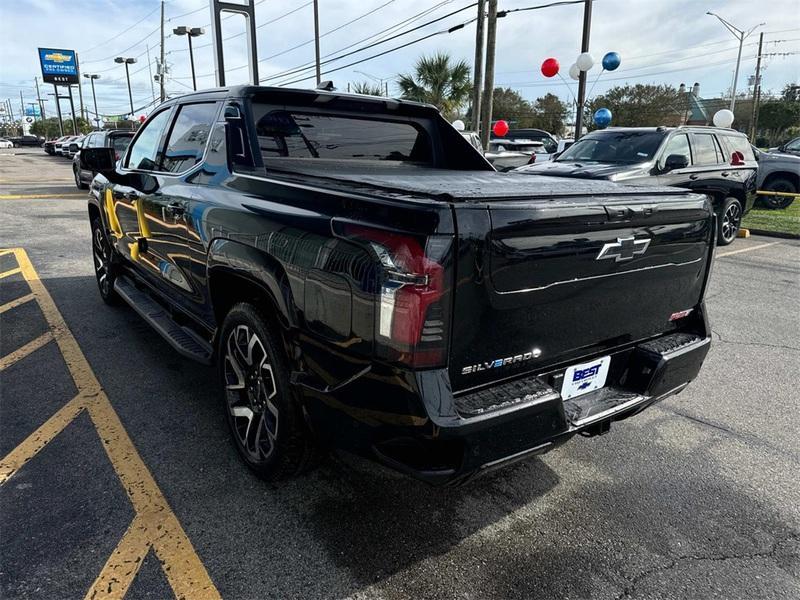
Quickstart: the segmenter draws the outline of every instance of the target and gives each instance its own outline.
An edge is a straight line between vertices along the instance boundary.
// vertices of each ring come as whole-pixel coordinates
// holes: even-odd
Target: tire
[[[109,242],[100,217],[95,217],[92,221],[92,244],[94,269],[101,297],[106,304],[113,306],[120,304],[120,298],[114,289],[114,281],[116,277],[116,263],[113,252],[113,248]]]
[[[76,168],[73,168],[75,183],[78,189],[85,190],[83,189],[88,189],[88,185],[82,182],[80,178],[80,170]]]
[[[797,193],[797,189],[794,183],[787,178],[777,177],[772,179],[763,187],[764,191],[768,191],[792,193]],[[773,209],[784,209],[791,205],[794,200],[793,196],[761,196],[759,199],[761,204],[766,208]]]
[[[249,303],[237,303],[225,317],[219,338],[218,367],[222,390],[222,403],[232,440],[240,456],[248,467],[259,477],[267,481],[276,481],[288,478],[302,471],[314,453],[314,446],[300,407],[290,387],[287,367],[280,340],[259,308]]]
[[[722,246],[726,246],[732,243],[736,238],[741,225],[742,215],[742,207],[740,201],[730,197],[725,199],[718,222],[718,245]]]

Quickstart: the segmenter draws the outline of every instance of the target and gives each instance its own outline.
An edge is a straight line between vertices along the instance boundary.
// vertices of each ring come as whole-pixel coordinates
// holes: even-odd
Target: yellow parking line
[[[21,272],[21,269],[18,267],[11,269],[4,272],[0,273],[0,279],[16,274]]]
[[[0,486],[34,456],[84,409],[88,412],[101,440],[107,455],[137,514],[133,523],[95,581],[87,597],[104,596],[109,593],[107,584],[118,579],[124,573],[127,583],[121,582],[118,591],[121,598],[136,574],[150,546],[154,548],[167,580],[177,598],[218,600],[220,596],[181,525],[137,451],[80,348],[23,249],[14,249],[17,261],[51,329],[79,393],[76,397],[0,462]]]
[[[6,304],[0,305],[0,314],[17,307],[30,301],[36,297],[31,293],[30,293],[11,301],[7,302]]]
[[[781,242],[770,242],[748,247],[742,248],[735,250],[716,254],[717,258],[720,258],[733,255],[760,249],[775,245]]]
[[[130,525],[99,575],[85,596],[85,600],[122,600],[126,594],[150,548],[147,531],[142,519],[136,516]]]
[[[85,398],[77,396],[60,409],[5,457],[0,462],[0,486],[38,453],[68,425],[76,418],[85,407]]]
[[[3,371],[24,358],[37,350],[49,342],[53,339],[53,334],[49,331],[29,342],[20,348],[4,356],[0,357],[0,371]]]
[[[10,254],[14,251],[12,250],[7,249],[5,250],[0,250],[0,256],[4,256],[5,255]]]

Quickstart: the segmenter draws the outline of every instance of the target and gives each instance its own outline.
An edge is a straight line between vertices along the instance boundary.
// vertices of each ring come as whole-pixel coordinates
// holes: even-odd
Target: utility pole
[[[750,138],[751,143],[755,144],[755,137],[757,132],[758,105],[760,100],[761,82],[761,76],[760,72],[761,68],[762,52],[764,33],[761,31],[759,38],[757,61],[755,73],[755,80],[753,94],[753,102],[751,119]]]
[[[315,42],[316,70],[316,83],[318,86],[321,82],[320,48],[319,20],[318,0],[313,0],[314,16]]]
[[[148,64],[148,69],[152,96],[154,103],[156,98],[154,84],[152,69],[151,59],[149,51],[149,45],[146,45],[147,58]]]
[[[159,74],[160,96],[161,103],[165,100],[166,96],[165,89],[165,77],[166,73],[165,58],[165,38],[164,34],[165,20],[165,5],[164,0],[161,0],[160,21],[160,63]]]
[[[480,136],[481,143],[484,149],[488,147],[489,137],[491,128],[493,96],[497,22],[497,16],[498,0],[488,0],[488,14],[487,35],[486,60],[484,82],[484,89],[479,122],[482,124]]]
[[[20,112],[21,118],[24,117],[25,110],[24,109],[24,103],[23,94],[21,90],[20,91]]]
[[[42,120],[45,120],[46,118],[44,103],[45,99],[41,98],[38,82],[38,75],[35,79],[35,84],[37,96],[37,100],[39,103]]]
[[[79,96],[79,101],[81,118],[85,120],[86,119],[85,110],[82,93],[82,86],[80,76],[78,80]],[[76,63],[76,67],[79,74],[80,72],[79,61],[78,57],[78,53],[76,52],[75,57]]]
[[[574,139],[577,141],[582,135],[584,109],[586,89],[586,83],[588,72],[582,70],[579,76],[578,93],[576,102],[577,106],[576,114],[575,133]],[[583,27],[581,47],[581,54],[589,51],[592,8],[592,0],[585,0],[584,9]]]
[[[477,133],[480,133],[481,96],[483,80],[484,27],[485,19],[485,0],[478,0],[478,11],[476,31],[475,53],[474,66],[474,78],[471,114],[472,118],[471,129]]]

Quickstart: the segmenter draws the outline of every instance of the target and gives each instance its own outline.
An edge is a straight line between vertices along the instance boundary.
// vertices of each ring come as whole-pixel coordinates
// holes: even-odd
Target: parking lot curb
[[[800,240],[800,234],[796,234],[785,232],[778,232],[774,231],[757,229],[749,228],[751,234],[755,235],[785,239],[789,239]]]

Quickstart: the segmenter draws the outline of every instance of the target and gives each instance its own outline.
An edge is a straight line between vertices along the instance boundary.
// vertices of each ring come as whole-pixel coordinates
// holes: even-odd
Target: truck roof
[[[195,92],[190,92],[167,100],[162,105],[201,100],[219,100],[228,98],[247,97],[258,95],[268,95],[289,103],[298,103],[302,104],[314,102],[319,104],[321,108],[328,102],[336,100],[345,100],[356,101],[360,103],[382,105],[384,109],[396,110],[402,107],[406,110],[420,113],[439,112],[433,105],[403,99],[357,94],[344,92],[313,89],[244,85],[213,88]]]

